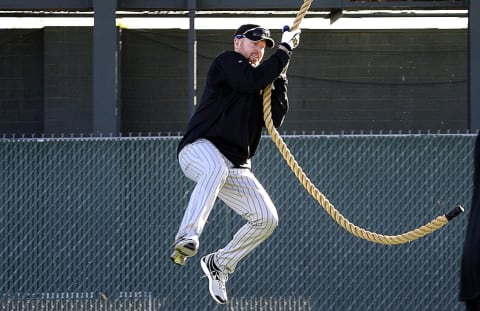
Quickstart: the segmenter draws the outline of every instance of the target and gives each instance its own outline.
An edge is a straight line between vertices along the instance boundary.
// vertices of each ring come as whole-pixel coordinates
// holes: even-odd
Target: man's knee
[[[275,230],[278,225],[279,221],[278,216],[276,212],[271,212],[265,213],[265,212],[260,214],[256,220],[250,222],[252,226],[263,229],[265,232],[265,234],[271,233]]]

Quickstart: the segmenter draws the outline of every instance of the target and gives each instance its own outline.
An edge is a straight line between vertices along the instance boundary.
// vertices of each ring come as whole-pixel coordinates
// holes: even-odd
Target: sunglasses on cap
[[[256,28],[249,29],[244,32],[241,34],[240,34],[236,36],[247,37],[252,37],[250,36],[257,37],[270,37],[270,31],[267,29],[260,27],[254,27]]]
[[[268,47],[272,47],[274,45],[274,41],[270,37],[270,30],[262,27],[254,27],[256,28],[252,28],[245,31],[241,34],[238,34],[234,37],[238,39],[245,38],[247,38],[253,41],[266,40],[267,44]]]

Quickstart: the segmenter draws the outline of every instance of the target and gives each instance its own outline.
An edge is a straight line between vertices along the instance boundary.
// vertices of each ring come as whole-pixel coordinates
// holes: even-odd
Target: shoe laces
[[[213,278],[217,280],[218,281],[220,286],[224,289],[226,288],[226,283],[228,280],[228,274],[224,272],[216,270],[211,271]]]
[[[214,271],[214,276],[222,285],[222,287],[225,287],[225,283],[227,283],[228,279],[228,273],[227,273],[220,271]]]
[[[211,274],[213,278],[217,280],[220,284],[220,285],[224,290],[226,287],[226,283],[228,280],[228,273],[225,272],[215,267],[213,262],[213,258],[214,257],[210,258],[208,265],[209,265]]]

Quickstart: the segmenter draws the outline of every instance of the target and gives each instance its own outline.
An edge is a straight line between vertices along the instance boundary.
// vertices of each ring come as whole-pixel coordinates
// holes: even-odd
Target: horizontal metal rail
[[[468,0],[390,0],[386,1],[374,0],[323,0],[313,2],[310,9],[312,11],[339,9],[351,10],[360,9],[386,9],[390,10],[403,9],[413,9],[417,10],[428,9],[468,9]],[[297,10],[299,5],[296,1],[286,0],[245,0],[240,2],[236,1],[208,0],[197,0],[196,9],[200,11],[212,11],[220,10],[243,11],[266,10],[276,10],[280,11],[291,10]],[[92,11],[94,0],[0,0],[0,10],[10,10],[57,11],[61,10],[72,11]],[[118,10],[188,10],[187,2],[183,0],[118,0]]]

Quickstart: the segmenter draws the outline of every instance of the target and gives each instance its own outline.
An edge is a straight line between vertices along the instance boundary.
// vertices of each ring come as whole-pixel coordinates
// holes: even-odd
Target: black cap
[[[256,41],[265,40],[266,44],[267,47],[272,48],[275,44],[274,40],[270,37],[270,33],[269,29],[261,27],[261,26],[254,24],[246,24],[239,27],[236,32],[235,35],[236,38],[247,38],[253,41]]]

